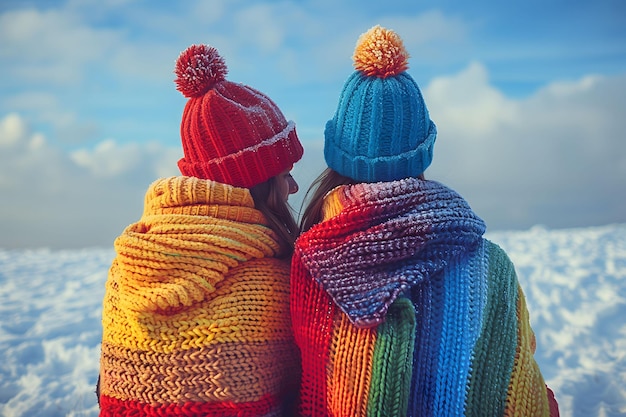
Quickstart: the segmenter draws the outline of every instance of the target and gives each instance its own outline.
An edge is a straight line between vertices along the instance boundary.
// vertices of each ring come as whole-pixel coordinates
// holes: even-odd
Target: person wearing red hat
[[[298,228],[287,203],[287,197],[299,189],[289,172],[304,153],[293,122],[288,121],[270,98],[253,88],[226,80],[227,66],[215,48],[205,45],[192,45],[180,54],[175,67],[177,89],[187,98],[180,130],[184,155],[177,164],[182,176],[158,179],[147,190],[143,214],[140,220],[128,226],[115,241],[116,254],[109,272],[103,304],[102,323],[103,329],[98,396],[101,416],[271,416],[290,415],[300,375],[299,357],[290,327],[289,292],[289,263]]]

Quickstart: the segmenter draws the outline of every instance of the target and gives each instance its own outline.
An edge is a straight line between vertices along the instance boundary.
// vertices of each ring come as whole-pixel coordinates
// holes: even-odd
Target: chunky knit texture
[[[270,416],[289,415],[285,408],[298,379],[299,360],[290,329],[289,304],[289,264],[274,257],[279,250],[277,238],[260,212],[256,210],[248,190],[190,177],[160,179],[151,185],[146,195],[144,213],[139,221],[129,226],[115,241],[116,256],[110,269],[103,306],[103,331],[101,365],[101,416]]]
[[[395,32],[375,25],[358,39],[353,56],[355,70],[344,83],[334,115],[326,124],[324,134],[325,138],[324,153],[326,164],[335,171],[356,181],[371,182],[398,180],[407,177],[416,177],[423,173],[432,162],[434,146],[437,135],[436,125],[430,118],[428,110],[419,86],[408,72],[408,54],[400,38]]]
[[[483,238],[484,224],[457,193],[436,182],[408,178],[386,183],[362,184],[338,187],[325,197],[325,220],[299,237],[292,265],[292,320],[297,343],[301,350],[303,370],[299,409],[302,416],[541,416],[558,415],[556,404],[533,358],[535,343],[524,299],[511,261],[499,247]]]
[[[226,80],[227,69],[226,64],[215,48],[207,45],[192,45],[180,54],[175,67],[177,89],[188,99],[182,117],[180,131],[184,157],[179,160],[178,165],[181,173],[186,176],[193,176],[239,187],[250,188],[267,180],[292,167],[303,156],[303,148],[297,136],[295,125],[292,121],[287,121],[278,106],[266,95],[252,87]]]

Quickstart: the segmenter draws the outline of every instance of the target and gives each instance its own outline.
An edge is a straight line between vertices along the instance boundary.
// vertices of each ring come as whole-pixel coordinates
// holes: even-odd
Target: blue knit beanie
[[[416,177],[423,173],[432,161],[434,144],[436,137],[436,126],[431,120],[418,85],[406,71],[408,56],[401,39],[395,32],[376,26],[359,37],[353,58],[356,71],[350,76],[344,85],[334,117],[326,123],[324,155],[328,167],[343,175],[360,182],[391,181],[409,177]]]

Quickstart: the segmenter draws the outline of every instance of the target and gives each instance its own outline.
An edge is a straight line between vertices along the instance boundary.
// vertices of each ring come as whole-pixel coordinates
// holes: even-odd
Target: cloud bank
[[[436,79],[424,89],[432,117],[436,117],[439,130],[432,173],[464,192],[477,212],[482,215],[493,229],[518,229],[540,224],[556,228],[606,224],[625,220],[626,196],[626,146],[624,142],[625,120],[620,115],[626,108],[626,76],[607,77],[589,76],[578,80],[550,84],[529,97],[517,100],[506,97],[489,83],[487,70],[480,64],[474,63],[455,76]]]
[[[626,158],[624,135],[626,121],[616,113],[626,107],[626,77],[587,77],[576,81],[553,84],[524,99],[509,99],[489,84],[488,71],[479,63],[473,63],[457,74],[433,79],[428,85],[422,87],[432,118],[439,128],[434,161],[426,176],[447,184],[465,196],[478,214],[486,220],[490,229],[522,229],[541,224],[551,227],[566,227],[623,222],[626,203]],[[92,147],[68,151],[50,145],[43,134],[32,131],[19,114],[9,114],[0,120],[0,185],[5,203],[0,206],[0,247],[44,246],[62,248],[109,245],[122,228],[140,216],[144,193],[150,182],[159,177],[179,174],[175,163],[182,154],[179,147],[168,148],[156,143],[119,144],[113,139],[104,140]],[[321,141],[304,140],[305,156],[293,171],[302,189],[290,202],[299,209],[304,194],[312,180],[324,167]]]
[[[426,177],[444,182],[464,195],[491,230],[525,229],[539,223],[551,228],[589,226],[626,221],[626,74],[623,70],[624,43],[617,37],[594,38],[596,33],[621,34],[619,13],[606,14],[600,6],[575,5],[566,19],[550,20],[556,11],[546,8],[533,34],[507,20],[509,7],[478,3],[467,9],[424,9],[407,0],[386,4],[325,0],[280,3],[264,1],[236,2],[226,0],[142,3],[125,0],[63,0],[47,3],[26,1],[0,6],[0,247],[81,248],[87,246],[111,246],[114,238],[141,214],[145,189],[158,177],[178,174],[176,160],[182,156],[178,131],[185,98],[175,90],[172,71],[178,53],[192,43],[212,43],[227,60],[230,81],[245,83],[269,95],[296,124],[306,154],[293,170],[301,190],[290,202],[299,210],[308,185],[323,168],[323,128],[332,115],[343,83],[352,70],[350,57],[358,35],[376,23],[398,31],[411,55],[409,72],[420,85],[439,131],[433,163]],[[576,25],[576,40],[551,37],[555,32],[572,33],[572,25],[584,18],[585,26]],[[514,10],[534,14],[533,3]]]

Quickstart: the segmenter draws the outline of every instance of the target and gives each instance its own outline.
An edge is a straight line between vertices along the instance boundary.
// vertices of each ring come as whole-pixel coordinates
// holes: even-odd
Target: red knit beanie
[[[192,45],[180,54],[175,69],[177,89],[189,99],[184,110],[181,126],[181,134],[184,156],[178,163],[182,175],[212,180],[237,187],[250,188],[267,180],[288,169],[303,156],[303,150],[292,121],[287,122],[277,105],[266,95],[246,85],[230,82],[225,79],[227,68],[224,60],[215,48],[205,45]]]

